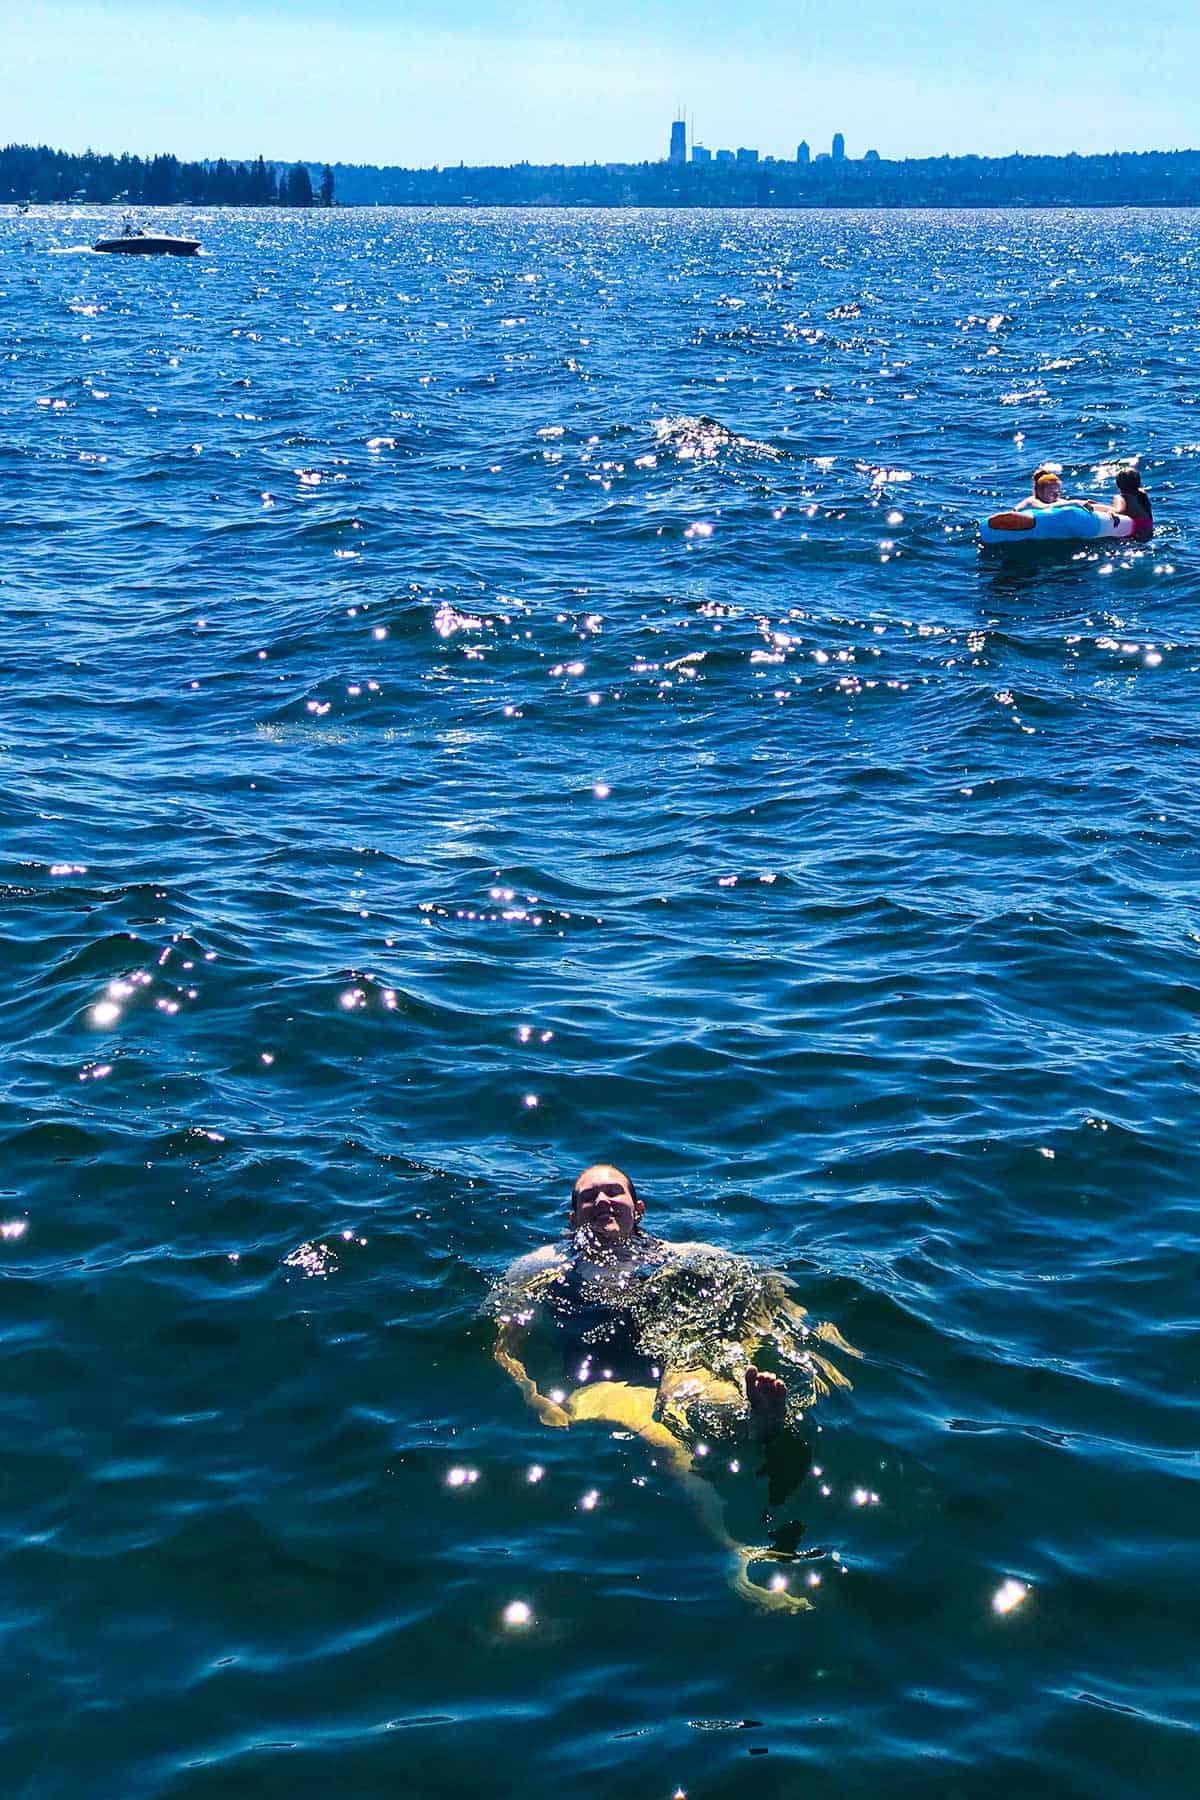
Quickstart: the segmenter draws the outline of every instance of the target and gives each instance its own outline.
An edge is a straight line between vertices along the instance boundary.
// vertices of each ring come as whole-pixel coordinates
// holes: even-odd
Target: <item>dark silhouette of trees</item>
[[[308,170],[303,164],[297,163],[289,170],[281,181],[279,199],[282,205],[296,207],[312,207],[314,200],[311,178]]]
[[[410,169],[334,164],[341,205],[449,205],[841,208],[970,207],[1200,206],[1200,150],[1077,156],[946,157],[893,162],[878,158],[804,164],[767,158],[754,165],[607,164]]]
[[[260,156],[255,163],[230,162],[223,158],[213,162],[182,162],[168,153],[145,159],[125,153],[118,157],[100,155],[90,151],[75,156],[43,146],[10,145],[0,150],[0,203],[52,203],[79,199],[97,203],[128,202],[134,205],[203,205],[272,206],[280,203],[277,169]],[[308,201],[292,202],[311,205],[311,182]]]
[[[143,197],[147,204],[174,204],[179,198],[179,163],[173,155],[165,154],[154,157],[145,174],[143,189]]]
[[[407,169],[337,164],[321,168],[318,185],[319,204],[332,205],[335,181],[342,204],[571,206],[946,207],[1200,206],[1200,150],[1084,156],[950,157],[896,162],[873,158],[807,164],[766,158],[755,165],[611,164]],[[0,203],[52,203],[79,199],[104,203],[311,207],[315,204],[311,168],[299,162],[286,169],[264,162],[180,162],[174,155],[72,155],[43,146],[10,145],[0,150]]]
[[[249,196],[245,204],[252,205],[274,205],[278,203],[278,183],[275,169],[266,165],[261,154],[249,174]]]

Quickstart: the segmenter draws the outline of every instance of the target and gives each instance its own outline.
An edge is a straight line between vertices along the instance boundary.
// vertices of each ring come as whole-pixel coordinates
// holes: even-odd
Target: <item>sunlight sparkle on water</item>
[[[342,1546],[341,1575],[374,1554],[380,1508],[363,1504],[365,1472],[405,1503],[412,1644],[365,1627],[360,1583],[329,1580],[281,1720],[277,1684],[222,1667],[264,1637],[259,1593],[234,1556],[179,1588],[187,1664],[237,1686],[237,1742],[304,1749],[316,1720],[350,1791],[370,1787],[384,1743],[400,1758],[446,1736],[494,1784],[515,1695],[556,1784],[647,1800],[791,1792],[795,1758],[835,1793],[844,1774],[847,1725],[925,1696],[911,1749],[968,1788],[995,1773],[995,1749],[1051,1740],[1057,1787],[1094,1788],[1097,1722],[1163,1744],[1139,1769],[1146,1800],[1173,1800],[1168,1699],[1146,1723],[1077,1702],[1147,1700],[1135,1678],[1187,1658],[1188,1607],[1172,1607],[1163,1551],[1186,1533],[1187,1457],[1147,1462],[1117,1553],[1098,1557],[1089,1483],[1103,1493],[1106,1459],[1061,1457],[1030,1481],[1027,1439],[988,1436],[985,1534],[969,1508],[940,1508],[918,1566],[922,1628],[905,1630],[914,1516],[979,1446],[1016,1370],[1064,1370],[1051,1421],[1067,1441],[1126,1445],[1189,1435],[1146,1413],[1172,1394],[1187,1322],[1188,966],[1198,957],[1187,729],[1178,729],[1200,669],[1188,577],[1191,517],[1200,507],[1198,246],[1182,214],[334,208],[183,210],[217,254],[143,267],[138,258],[54,261],[69,239],[96,235],[85,209],[0,207],[13,515],[29,524],[50,510],[45,553],[27,559],[11,609],[3,742],[22,800],[6,872],[11,926],[3,988],[22,1049],[12,1080],[0,1267],[36,1322],[80,1260],[99,1303],[116,1282],[165,1327],[137,1350],[139,1413],[155,1428],[150,1476],[102,1407],[77,1404],[120,1361],[129,1308],[97,1304],[85,1331],[22,1360],[20,1403],[31,1439],[100,1474],[87,1494],[108,1588],[137,1592],[149,1543],[220,1544],[227,1425],[241,1487],[285,1496],[303,1455],[308,1522]],[[691,1472],[747,1559],[708,1539],[676,1477],[678,1457],[606,1417],[605,1354],[646,1330],[639,1356],[658,1387],[698,1339],[737,1389],[750,1333],[750,1264],[813,1310],[766,1357],[798,1373],[788,1403],[812,1461],[792,1551],[738,1407],[691,1418]],[[644,1224],[746,1266],[718,1292],[703,1251],[624,1309],[624,1268],[593,1292],[620,1315],[609,1335],[557,1288],[566,1184],[593,1155],[626,1162],[656,1202]],[[975,517],[1023,493],[1045,453],[1062,451],[1069,490],[1109,497],[1105,483],[1140,451],[1162,517],[1144,546],[1101,541],[1023,562],[976,555]],[[111,1716],[124,1700],[121,1661],[60,1642],[63,1606],[31,1619],[27,1647]],[[939,1306],[922,1312],[922,1343],[897,1359],[886,1344],[895,1272],[934,1224]],[[818,1318],[840,1325],[866,1359],[819,1399]],[[528,1336],[540,1419],[492,1358],[497,1333]],[[204,1713],[185,1668],[160,1732],[175,1762]],[[919,1081],[920,1192],[892,1141]],[[396,1345],[432,1338],[437,1361],[397,1396]],[[912,1364],[937,1431],[913,1458]],[[542,1695],[596,1694],[598,1734]],[[36,1514],[37,1457],[11,1469],[15,1500]],[[796,1236],[794,1194],[818,1193],[821,1231]],[[1047,1542],[1078,1578],[1040,1591]],[[37,1739],[37,1698],[14,1686],[18,1730]],[[1131,1167],[1152,1153],[1156,1177],[1123,1209]],[[871,1614],[883,1654],[843,1653]],[[1013,1655],[1037,1652],[1036,1716]],[[67,1787],[90,1748],[59,1734]],[[1104,1226],[1121,1213],[1120,1303]],[[78,319],[62,301],[78,285],[100,303]],[[1072,979],[1091,962],[1112,1006]]]
[[[1022,1605],[1029,1595],[1028,1585],[1008,1577],[995,1592],[992,1597],[993,1611],[1002,1616],[1009,1614]]]

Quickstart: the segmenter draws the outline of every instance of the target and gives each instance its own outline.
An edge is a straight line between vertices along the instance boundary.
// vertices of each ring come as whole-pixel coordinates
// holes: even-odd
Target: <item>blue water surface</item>
[[[204,239],[194,262],[88,254],[116,213],[0,215],[1,1222],[4,1791],[32,1800],[562,1793],[612,1800],[1187,1795],[1200,1783],[1197,1512],[1200,1430],[1196,1108],[1200,1052],[1199,752],[1200,222],[1194,213],[161,213],[150,222]],[[729,1590],[721,1554],[645,1445],[602,1428],[544,1431],[492,1360],[483,1300],[507,1261],[556,1234],[573,1174],[600,1157],[631,1170],[658,1230],[740,1249],[792,1275],[806,1305],[863,1351],[852,1389],[821,1403],[817,1467],[800,1494],[812,1611],[764,1615]],[[974,520],[1025,493],[1036,462],[1061,461],[1068,491],[1100,499],[1135,455],[1156,498],[1155,541],[1007,561],[977,551]]]

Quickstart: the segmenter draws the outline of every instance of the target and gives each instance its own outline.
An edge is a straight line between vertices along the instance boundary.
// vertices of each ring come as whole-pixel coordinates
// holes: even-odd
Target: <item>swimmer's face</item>
[[[1054,503],[1061,497],[1061,483],[1056,476],[1043,477],[1036,488],[1037,498],[1045,502]]]
[[[572,1191],[570,1219],[573,1230],[586,1230],[599,1244],[618,1244],[632,1236],[644,1212],[644,1203],[635,1196],[631,1182],[620,1170],[608,1165],[597,1165],[586,1170],[579,1176]]]

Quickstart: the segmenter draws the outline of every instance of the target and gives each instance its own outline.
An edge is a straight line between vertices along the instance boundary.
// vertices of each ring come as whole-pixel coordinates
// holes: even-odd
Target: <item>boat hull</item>
[[[201,247],[198,240],[179,237],[145,235],[141,236],[125,236],[109,240],[99,240],[92,248],[99,253],[127,255],[158,255],[187,256],[196,255]]]

